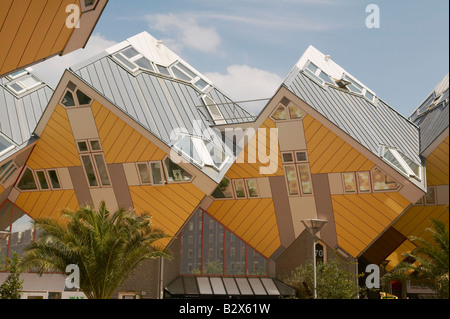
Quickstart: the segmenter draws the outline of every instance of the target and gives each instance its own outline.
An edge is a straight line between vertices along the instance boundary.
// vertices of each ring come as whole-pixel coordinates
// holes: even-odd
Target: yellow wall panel
[[[9,52],[7,57],[3,64],[3,68],[9,70],[13,70],[18,68],[21,58],[26,49],[35,27],[41,15],[45,8],[45,1],[31,1],[29,6],[23,19],[22,23],[18,29],[15,39],[9,48]],[[27,2],[25,1],[19,1],[22,2]]]
[[[449,185],[449,136],[426,158],[427,179],[427,183],[434,186],[441,185]]]
[[[58,104],[49,121],[34,148],[27,163],[28,166],[33,169],[44,169],[81,166],[77,148],[71,130],[66,110]]]
[[[181,228],[193,212],[205,195],[192,184],[169,184],[164,186],[144,186],[130,187],[130,191],[135,209],[139,213],[146,212],[153,216],[154,226],[161,228],[171,236],[174,236]],[[166,245],[170,242],[170,240],[159,243]],[[188,196],[185,194],[191,194]]]
[[[50,217],[56,219],[60,218],[60,213],[62,209],[76,210],[78,207],[75,191],[72,190],[62,191],[30,192],[24,192],[19,195],[15,203],[14,204],[34,219],[42,217]]]
[[[368,159],[338,136],[308,114],[303,120],[303,124],[305,132],[305,137],[307,144],[308,155],[312,174],[319,174],[370,170],[375,166]]]
[[[410,203],[398,193],[375,193],[373,194],[335,195],[332,196],[332,202],[339,245],[348,252],[352,252],[353,257],[356,257],[369,245],[408,207]]]
[[[216,219],[227,228],[241,238],[248,244],[266,257],[270,257],[281,245],[275,211],[272,199],[249,199],[245,200],[215,200],[208,209],[208,213]]]
[[[159,148],[113,113],[96,101],[93,101],[92,108],[96,125],[98,129],[99,135],[105,155],[106,162],[109,164],[120,163],[130,163],[148,161],[161,161],[167,154]]]
[[[398,265],[404,258],[403,253],[407,252],[408,253],[415,249],[417,247],[411,241],[407,240],[405,240],[405,242],[400,245],[393,253],[385,259],[390,261],[387,265],[386,267],[387,271],[390,271]]]

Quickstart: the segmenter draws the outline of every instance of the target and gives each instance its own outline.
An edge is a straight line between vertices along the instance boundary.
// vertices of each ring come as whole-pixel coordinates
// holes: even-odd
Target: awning
[[[63,292],[65,287],[65,277],[60,274],[44,274],[41,276],[35,273],[24,273],[19,276],[20,280],[23,280],[23,287],[22,291],[33,292]],[[2,284],[7,278],[9,274],[7,273],[0,273],[0,284]]]
[[[295,296],[296,290],[277,279],[272,278],[240,277],[207,277],[179,276],[165,288],[165,296],[168,298],[226,298],[230,297],[241,298],[277,298]]]

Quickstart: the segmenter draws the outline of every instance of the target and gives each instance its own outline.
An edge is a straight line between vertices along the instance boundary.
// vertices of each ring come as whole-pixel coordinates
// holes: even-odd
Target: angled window
[[[82,7],[81,11],[84,12],[95,9],[96,3],[97,5],[98,0],[81,0],[80,2]]]
[[[422,178],[422,166],[416,163],[395,148],[383,147],[382,156],[384,160],[396,168],[405,175],[410,178],[414,178],[421,182]]]
[[[5,185],[7,182],[11,177],[16,172],[18,168],[17,167],[12,160],[2,165],[0,165],[0,184],[1,184]]]
[[[249,196],[249,198],[258,198],[259,196],[258,184],[256,179],[247,179],[246,181],[247,189]]]
[[[6,153],[15,148],[15,145],[11,142],[9,141],[5,138],[0,135],[0,155],[6,154]]]
[[[347,193],[356,193],[357,190],[356,185],[355,174],[353,173],[343,173],[342,176],[343,176],[344,186],[344,191]]]
[[[326,82],[328,84],[335,85],[335,82],[325,73],[313,63],[310,61],[308,61],[303,71],[312,78],[323,86]]]
[[[27,167],[24,172],[17,186],[20,190],[25,191],[38,190],[37,184],[32,170]]]
[[[220,183],[218,187],[216,189],[212,194],[213,197],[217,199],[227,199],[234,198],[233,193],[233,188],[230,180],[226,176]]]
[[[164,162],[166,170],[165,170],[167,175],[167,179],[169,183],[186,182],[188,182],[192,180],[192,175],[185,170],[177,164],[171,161],[169,157],[167,157]]]
[[[69,87],[66,91],[61,101],[61,105],[62,105],[69,108],[72,107],[79,107],[90,106],[92,99],[83,92],[74,86],[74,90],[71,90]]]
[[[11,80],[14,80],[23,76],[28,75],[28,72],[24,70],[20,70],[20,71],[13,73],[9,75],[8,74],[8,78]]]
[[[274,120],[278,121],[291,120],[299,120],[303,119],[306,115],[306,113],[300,108],[291,102],[288,106],[286,106],[280,103],[271,116]]]
[[[389,176],[378,168],[374,168],[371,173],[372,177],[373,190],[376,191],[391,191],[399,189],[400,185],[394,180]]]
[[[108,170],[104,156],[102,150],[101,145],[99,140],[86,140],[82,141],[78,141],[77,144],[80,155],[81,161],[90,187],[107,187],[111,186],[111,182]]]
[[[346,88],[352,92],[359,94],[362,94],[363,92],[363,87],[356,82],[357,81],[353,79],[347,75],[343,75],[343,80],[347,81],[348,83],[346,86]]]
[[[214,100],[209,97],[210,96],[205,95],[203,97],[202,95],[202,100],[205,106],[208,110],[215,124],[218,125],[227,124],[222,114]]]
[[[236,198],[247,198],[244,180],[240,179],[236,180],[233,180],[233,184]]]
[[[173,76],[170,73],[168,68],[164,66],[156,64],[156,66],[155,64],[158,73],[168,76]]]
[[[114,58],[130,71],[134,73],[140,69],[151,71],[151,72],[155,72],[153,65],[150,60],[149,60],[133,48],[133,47],[129,47],[113,55]]]
[[[212,167],[217,170],[220,171],[225,164],[226,164],[230,157],[225,151],[223,145],[218,146],[209,140],[203,138],[187,135],[183,135],[178,142],[174,145],[174,149],[178,151],[179,154],[189,158],[191,162],[192,162],[202,167],[206,165]]]
[[[20,72],[15,73],[15,79],[13,82],[9,83],[6,85],[9,89],[13,93],[18,96],[24,93],[37,87],[42,84],[42,82],[38,80],[38,79],[24,71],[20,71]]]

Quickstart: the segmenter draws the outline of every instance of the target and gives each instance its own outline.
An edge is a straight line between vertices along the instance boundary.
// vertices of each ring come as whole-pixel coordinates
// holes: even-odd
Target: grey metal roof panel
[[[53,90],[43,83],[33,89],[18,96],[9,91],[5,86],[11,81],[5,77],[0,79],[0,132],[7,137],[18,146],[28,143],[35,128],[50,100],[53,94]]]
[[[343,90],[336,87],[329,86],[323,87],[311,79],[306,75],[296,66],[289,75],[284,84],[286,87],[354,139],[373,153],[379,156],[380,145],[385,145],[395,147],[416,162],[421,163],[419,152],[419,130],[414,124],[394,110],[382,100],[377,99],[376,104],[372,104],[363,97]]]
[[[207,112],[201,99],[201,94],[193,85],[149,72],[140,72],[136,74],[132,74],[119,65],[109,55],[84,66],[80,69],[70,71],[88,84],[131,118],[168,145],[172,147],[171,132],[182,127],[192,134],[194,121],[199,122],[199,128],[202,132],[214,126],[211,116]],[[233,105],[231,100],[215,88],[211,92],[211,97],[216,101],[224,113],[235,118],[231,123],[236,123],[242,115],[242,121],[246,121],[249,115],[239,107]],[[220,173],[205,166],[202,170],[213,179],[218,182],[222,179],[227,167],[233,163],[229,163]]]

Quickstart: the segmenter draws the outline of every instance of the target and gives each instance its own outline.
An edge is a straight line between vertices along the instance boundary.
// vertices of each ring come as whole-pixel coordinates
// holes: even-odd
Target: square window
[[[282,155],[283,159],[283,163],[293,163],[294,161],[294,157],[292,152],[288,152],[290,153],[283,153]]]
[[[296,158],[297,162],[306,162],[308,161],[307,154],[306,152],[296,152]]]
[[[81,141],[77,143],[79,152],[81,153],[84,152],[88,152],[89,150],[88,145],[86,141]]]
[[[92,151],[101,151],[101,146],[99,141],[97,140],[94,140],[90,141],[90,143]]]

